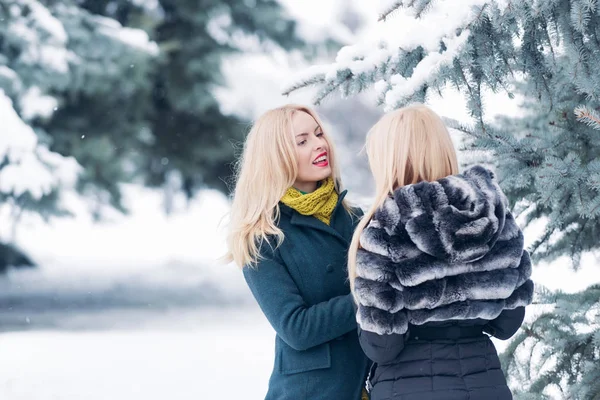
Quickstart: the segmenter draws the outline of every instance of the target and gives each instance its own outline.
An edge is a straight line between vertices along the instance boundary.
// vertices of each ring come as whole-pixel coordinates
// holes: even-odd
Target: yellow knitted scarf
[[[280,201],[303,215],[311,215],[315,217],[328,225],[330,224],[331,215],[338,202],[338,195],[334,187],[333,179],[330,177],[325,180],[321,186],[311,193],[303,194],[298,190],[292,187],[288,189]]]

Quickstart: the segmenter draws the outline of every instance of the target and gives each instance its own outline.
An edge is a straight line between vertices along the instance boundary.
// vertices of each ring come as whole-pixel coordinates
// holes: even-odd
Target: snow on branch
[[[403,6],[403,0],[393,0],[383,7],[382,8],[383,11],[379,14],[378,20],[379,22],[386,21],[387,18],[393,13],[401,7]]]
[[[0,192],[17,197],[27,192],[35,199],[39,199],[43,196],[48,194],[55,188],[66,186],[73,187],[82,167],[71,157],[64,157],[56,153],[49,151],[46,147],[39,144],[35,132],[19,116],[12,106],[12,102],[0,89],[0,113],[2,125],[0,136],[0,163],[9,162],[4,167],[0,168]]]
[[[464,46],[469,34],[469,30],[463,30],[461,34],[446,41],[446,50],[441,53],[433,52],[424,57],[415,68],[412,74],[409,78],[405,78],[400,75],[392,76],[391,82],[393,87],[385,94],[385,101],[388,109],[395,108],[409,98],[425,84],[435,78],[440,68],[451,63]]]
[[[343,93],[356,93],[382,80],[389,82],[387,89],[393,88],[386,96],[386,106],[395,107],[399,100],[408,96],[425,83],[435,81],[439,68],[452,62],[453,59],[461,57],[464,46],[470,34],[469,27],[480,20],[483,8],[492,3],[491,0],[463,0],[459,8],[454,1],[434,0],[390,1],[384,15],[394,12],[394,18],[382,22],[360,42],[340,49],[333,63],[310,68],[300,74],[293,77],[291,82],[285,86],[284,94],[288,94],[296,90],[310,86],[316,86],[320,93],[316,101],[338,89]],[[416,49],[422,50],[424,57],[410,77],[398,70],[399,65]],[[500,6],[505,2],[501,0],[493,3]]]

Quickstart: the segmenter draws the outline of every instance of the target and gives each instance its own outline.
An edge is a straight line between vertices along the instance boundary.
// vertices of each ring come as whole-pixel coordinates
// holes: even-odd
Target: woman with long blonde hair
[[[322,122],[313,110],[303,106],[289,105],[266,112],[258,119],[248,135],[238,167],[237,183],[234,192],[228,238],[228,258],[241,267],[246,281],[263,312],[275,331],[275,361],[265,400],[359,400],[369,362],[359,346],[353,300],[347,280],[347,250],[361,210],[350,208],[344,199],[347,191],[342,191],[335,151],[331,139],[325,132]]]
[[[523,250],[523,236],[508,209],[508,203],[490,170],[481,166],[474,166],[459,174],[456,153],[448,131],[440,117],[426,106],[417,104],[385,114],[367,134],[366,149],[376,188],[375,200],[355,231],[349,252],[349,278],[358,309],[359,337],[362,348],[373,363],[367,385],[372,389],[371,400],[465,400],[512,399],[511,393],[502,372],[496,350],[489,336],[505,340],[516,333],[523,321],[525,306],[531,302],[533,287],[529,254]]]

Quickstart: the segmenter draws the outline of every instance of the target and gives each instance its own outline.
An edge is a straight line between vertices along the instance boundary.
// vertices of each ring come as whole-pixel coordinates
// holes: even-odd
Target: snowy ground
[[[107,331],[52,331],[46,330],[0,334],[0,350],[2,357],[0,364],[0,400],[89,400],[176,399],[180,400],[217,399],[263,399],[273,359],[273,333],[256,308],[234,311],[210,310],[175,314],[141,327]]]

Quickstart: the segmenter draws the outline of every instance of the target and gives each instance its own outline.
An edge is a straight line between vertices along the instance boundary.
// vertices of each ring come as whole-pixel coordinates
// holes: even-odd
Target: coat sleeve
[[[484,326],[483,330],[496,338],[503,340],[507,340],[515,334],[523,323],[525,312],[525,307],[521,306],[514,309],[502,311],[498,317],[490,321]]]
[[[367,357],[374,362],[380,365],[392,362],[393,360],[397,358],[404,348],[405,342],[405,334],[384,334],[380,335],[373,332],[362,330],[359,326],[358,331],[359,341],[362,348]]]
[[[244,277],[252,293],[269,322],[283,341],[296,350],[305,350],[332,340],[357,328],[351,294],[334,297],[326,301],[313,305],[306,304],[297,286],[282,261],[270,250],[262,252],[263,258],[256,267],[244,267],[243,271]]]

